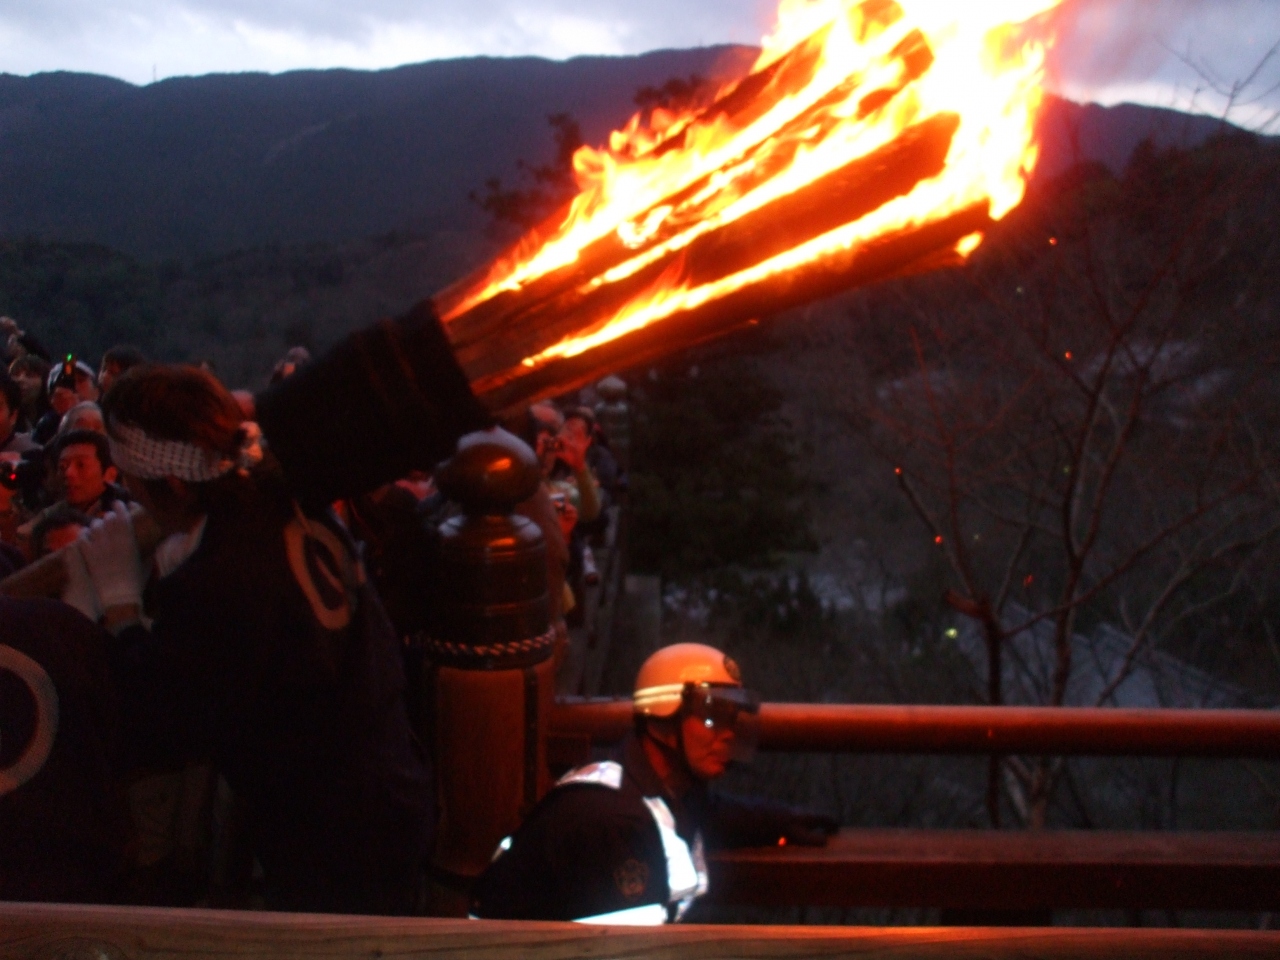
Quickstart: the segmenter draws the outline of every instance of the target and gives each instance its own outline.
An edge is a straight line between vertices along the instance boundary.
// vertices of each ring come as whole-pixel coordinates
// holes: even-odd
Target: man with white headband
[[[434,822],[434,789],[426,759],[410,727],[403,699],[404,677],[399,645],[345,532],[326,511],[301,507],[277,471],[261,467],[260,435],[232,396],[208,373],[193,367],[141,366],[123,373],[103,402],[111,454],[125,486],[165,535],[150,564],[142,562],[129,510],[119,506],[85,532],[68,564],[72,571],[68,600],[101,619],[116,639],[110,651],[129,742],[146,762],[154,757],[210,758],[251,813],[253,849],[264,869],[268,906],[279,910],[398,914],[412,912]]]
[[[624,745],[620,761],[597,762],[568,772],[532,811],[515,835],[505,840],[473,891],[472,916],[490,919],[542,919],[618,925],[656,925],[681,919],[694,901],[708,890],[705,849],[794,843],[820,846],[837,826],[830,818],[779,805],[727,797],[708,790],[709,784],[723,775],[732,759],[746,759],[752,751],[758,700],[743,687],[737,664],[720,650],[686,642],[659,649],[639,668],[633,698],[636,734]]]

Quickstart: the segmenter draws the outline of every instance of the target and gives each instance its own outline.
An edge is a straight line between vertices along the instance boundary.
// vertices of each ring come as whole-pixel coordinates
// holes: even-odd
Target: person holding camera
[[[0,542],[11,545],[17,545],[17,530],[23,520],[17,496],[17,454],[0,454]]]
[[[5,437],[0,446],[0,541],[9,544],[16,544],[19,529],[25,517],[18,494],[23,470],[31,471],[32,467],[23,467],[24,458],[39,454],[41,448],[27,434],[17,431],[22,413],[22,392],[18,383],[0,370],[0,433]]]

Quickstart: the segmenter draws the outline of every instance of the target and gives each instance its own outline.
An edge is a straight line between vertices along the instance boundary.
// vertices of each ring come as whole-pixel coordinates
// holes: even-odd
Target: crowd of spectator
[[[11,318],[0,319],[0,578],[71,546],[62,600],[32,605],[0,599],[0,652],[12,643],[56,678],[63,728],[80,725],[76,789],[0,806],[0,834],[22,822],[23,836],[0,837],[0,899],[96,900],[168,905],[251,905],[350,912],[413,912],[422,891],[406,877],[421,868],[427,836],[411,837],[406,822],[433,817],[429,758],[418,756],[423,710],[404,683],[404,665],[378,662],[383,624],[411,671],[415,635],[427,629],[432,530],[452,510],[424,471],[309,516],[236,458],[259,444],[241,413],[245,395],[232,395],[207,369],[157,366],[129,345],[108,349],[96,369],[75,353],[53,354]],[[536,404],[507,426],[534,449],[542,470],[542,487],[518,510],[538,523],[546,537],[552,612],[562,639],[582,615],[584,594],[599,577],[593,554],[627,481],[587,396]],[[237,466],[210,480],[144,472],[147,444],[232,458]],[[163,528],[154,562],[120,546],[140,506]],[[333,635],[359,618],[372,668],[332,661]],[[42,720],[38,705],[27,717],[12,699],[2,721],[38,743]],[[275,366],[270,382],[285,380],[312,362],[307,351],[294,347]],[[138,424],[149,433],[126,458],[111,425]],[[252,540],[281,528],[279,557]],[[244,652],[243,662],[228,664],[209,652],[225,646]],[[298,581],[309,608],[280,584]],[[263,677],[292,672],[280,690]],[[385,867],[396,860],[412,865],[393,877]],[[184,734],[156,734],[177,718]],[[372,585],[349,572],[362,562]],[[298,530],[300,557],[285,550]],[[0,780],[0,802],[17,795]],[[363,598],[367,585],[381,593],[381,601]]]
[[[111,461],[99,399],[114,379],[146,359],[138,349],[122,345],[106,352],[97,370],[73,353],[54,359],[35,336],[21,329],[11,317],[0,319],[5,367],[0,370],[0,538],[3,547],[0,572],[5,574],[65,544],[70,531],[86,526],[117,502],[128,502],[129,496],[116,484],[117,472]]]

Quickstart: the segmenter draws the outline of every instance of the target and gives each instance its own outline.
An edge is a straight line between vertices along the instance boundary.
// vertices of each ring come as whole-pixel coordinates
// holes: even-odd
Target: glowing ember
[[[588,302],[602,304],[577,327],[562,329],[555,342],[531,340],[520,366],[530,371],[556,359],[571,358],[637,331],[834,257],[841,264],[866,247],[985,204],[991,219],[999,219],[1020,202],[1036,158],[1033,136],[1044,56],[1042,16],[1060,0],[989,0],[965,4],[941,0],[783,0],[778,24],[750,75],[720,91],[711,108],[639,115],[603,149],[582,148],[574,158],[580,192],[564,215],[535,232],[479,276],[437,299],[446,323],[512,303],[513,309],[561,318]],[[864,168],[883,161],[885,179],[893,179],[894,150],[912,139],[940,144],[935,167],[922,147],[923,173],[866,205],[849,204],[850,218],[836,221],[820,202],[827,188],[860,197],[848,184],[867,180]],[[971,227],[945,241],[960,257],[972,253],[983,237]],[[785,223],[784,242],[754,224]],[[502,377],[504,371],[480,369],[481,376]]]

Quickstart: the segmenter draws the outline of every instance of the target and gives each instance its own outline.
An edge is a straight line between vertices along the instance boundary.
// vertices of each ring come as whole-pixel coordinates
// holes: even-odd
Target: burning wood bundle
[[[1032,137],[1045,49],[1032,29],[1059,0],[1004,0],[962,5],[929,0],[784,0],[778,27],[751,73],[726,87],[704,108],[639,115],[602,150],[583,148],[574,158],[581,193],[570,204],[485,268],[434,298],[462,367],[486,405],[498,411],[579,385],[610,369],[626,367],[715,336],[752,319],[859,285],[960,260],[979,244],[984,229],[1019,203],[1035,154]]]

